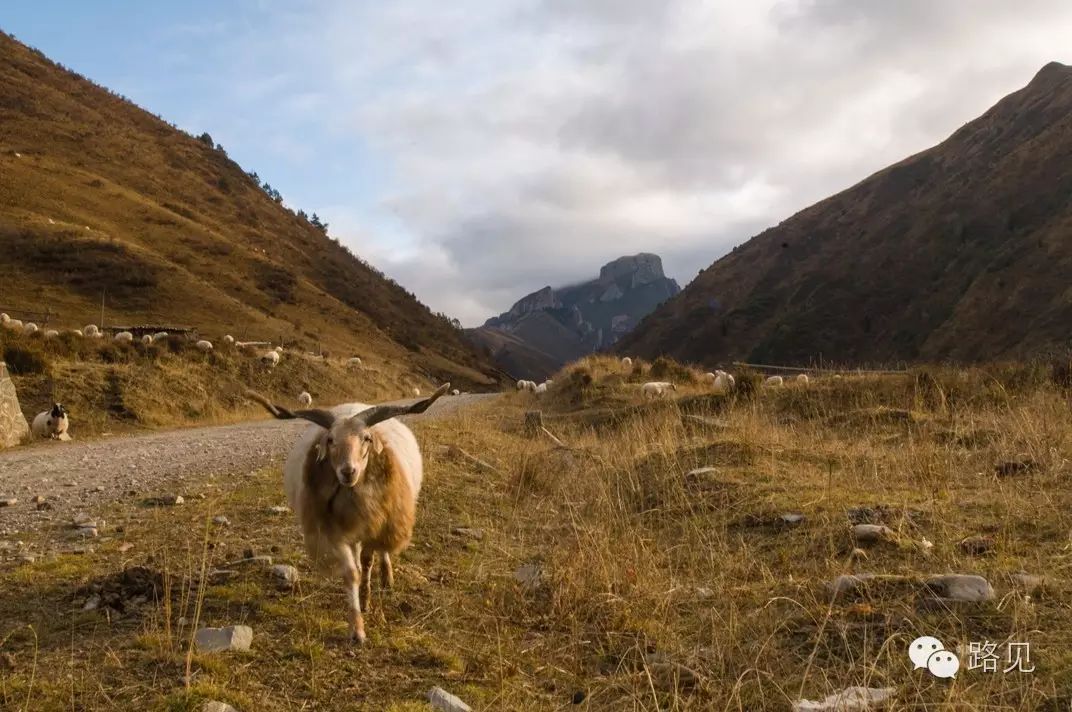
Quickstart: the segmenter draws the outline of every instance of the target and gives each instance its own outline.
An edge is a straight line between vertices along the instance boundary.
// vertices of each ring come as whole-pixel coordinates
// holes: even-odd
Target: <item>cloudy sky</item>
[[[0,8],[0,28],[192,132],[209,131],[241,165],[269,180],[291,204],[326,217],[333,233],[433,307],[476,325],[531,290],[593,276],[601,264],[622,254],[655,251],[682,285],[727,250],[811,203],[941,139],[1031,78],[1049,60],[1072,63],[1072,3],[1067,0],[464,0],[248,0],[133,3],[126,0],[12,0]]]

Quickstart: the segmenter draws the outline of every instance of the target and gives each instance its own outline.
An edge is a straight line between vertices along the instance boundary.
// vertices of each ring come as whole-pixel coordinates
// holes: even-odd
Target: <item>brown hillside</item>
[[[807,362],[820,358],[843,362],[956,359],[965,361],[1025,357],[1067,348],[1072,329],[1072,241],[1072,67],[1051,62],[1027,85],[935,147],[909,158],[763,232],[704,270],[680,295],[663,305],[620,343],[618,351],[650,356],[666,353],[683,359],[713,363],[734,358],[781,362]]]
[[[463,341],[460,332],[307,221],[270,196],[222,150],[190,136],[0,33],[0,308],[19,318],[23,311],[54,311],[48,326],[71,327],[99,321],[102,292],[106,294],[106,324],[154,322],[190,326],[212,340],[228,332],[241,340],[269,340],[314,350],[320,346],[334,354],[403,362],[408,371],[473,383],[490,383],[488,363]]]

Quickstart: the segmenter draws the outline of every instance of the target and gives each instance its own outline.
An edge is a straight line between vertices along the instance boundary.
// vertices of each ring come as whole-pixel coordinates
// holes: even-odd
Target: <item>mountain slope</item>
[[[288,210],[207,138],[198,140],[60,66],[4,34],[0,36],[0,187],[0,308],[12,313],[53,311],[50,322],[65,328],[98,321],[104,296],[107,323],[166,323],[194,327],[211,339],[230,333],[240,340],[268,340],[397,363],[402,370],[489,384],[490,366],[445,319],[434,315],[405,290],[359,260],[302,215]]]
[[[679,296],[663,305],[617,345],[617,351],[648,356],[667,353],[681,359],[712,363],[738,358],[762,361],[806,363],[818,358],[842,362],[1014,358],[1067,348],[1072,331],[1072,243],[1068,240],[1072,221],[1072,67],[1052,63],[1043,68],[1027,87],[1010,95],[936,147],[909,158],[763,232],[704,270]]]
[[[547,286],[524,297],[513,305],[509,311],[487,320],[483,327],[468,330],[469,338],[487,349],[500,367],[516,378],[543,379],[568,362],[611,346],[657,306],[681,290],[676,281],[665,276],[660,256],[647,253],[621,257],[601,267],[599,278],[557,289]]]

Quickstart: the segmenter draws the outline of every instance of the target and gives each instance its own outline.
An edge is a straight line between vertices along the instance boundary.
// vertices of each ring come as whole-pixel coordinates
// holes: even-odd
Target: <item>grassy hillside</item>
[[[102,339],[85,339],[68,335],[53,339],[17,336],[0,329],[0,360],[7,362],[27,421],[56,401],[65,404],[71,416],[71,437],[78,438],[123,431],[218,423],[263,416],[263,408],[253,406],[243,393],[248,387],[271,394],[282,403],[294,403],[299,392],[308,391],[320,405],[352,401],[385,401],[411,397],[414,386],[429,391],[433,382],[413,374],[396,362],[367,359],[358,367],[341,358],[311,356],[299,351],[284,351],[278,366],[269,369],[259,361],[263,349],[239,349],[221,344],[211,353],[201,353],[184,337],[173,336],[160,344],[121,344]]]
[[[665,361],[623,374],[612,360],[594,358],[559,375],[543,407],[547,429],[563,442],[527,437],[521,422],[534,397],[519,393],[446,420],[415,423],[427,463],[414,546],[400,557],[394,593],[373,592],[368,647],[356,651],[347,644],[341,584],[307,569],[293,521],[266,512],[283,501],[278,470],[191,485],[187,506],[164,510],[117,504],[94,551],[78,555],[49,552],[48,538],[25,536],[34,563],[9,562],[0,583],[0,705],[15,709],[198,709],[204,699],[225,699],[241,710],[341,709],[402,711],[428,709],[422,698],[433,685],[443,686],[480,710],[785,710],[798,698],[819,699],[850,684],[893,688],[893,710],[1059,710],[1072,702],[1067,534],[1072,528],[1072,501],[1065,485],[1072,448],[1065,393],[1042,369],[1016,368],[817,380],[809,387],[755,390],[747,373],[736,398],[712,397],[694,383],[695,373]],[[966,669],[969,642],[1029,642],[1033,673]],[[263,569],[246,568],[222,582],[205,574],[248,549],[302,568],[298,592],[280,592]],[[193,627],[239,623],[254,627],[253,647],[247,654],[187,654]],[[934,635],[961,654],[963,666],[954,681],[911,668],[907,645],[919,635]],[[922,582],[932,574],[982,574],[997,596],[980,604],[943,601]],[[636,384],[654,370],[682,384],[677,401],[643,403]],[[95,585],[119,596],[125,612],[79,611]],[[841,574],[881,574],[851,594],[833,597],[826,585]],[[890,532],[873,545],[856,541],[851,526],[862,521],[886,525]],[[134,582],[155,578],[157,590],[139,604]],[[542,572],[524,586],[514,575],[525,564]],[[1037,589],[1014,578],[1021,571],[1045,576]],[[132,566],[147,567],[139,576],[119,574]],[[232,525],[212,523],[222,513]]]
[[[71,328],[99,321],[103,296],[106,324],[160,323],[197,328],[204,337],[215,340],[228,332],[240,340],[272,340],[311,350],[397,361],[416,375],[445,377],[470,383],[490,383],[487,366],[445,318],[434,315],[408,292],[369,267],[301,214],[287,208],[209,140],[193,138],[117,96],[56,65],[37,52],[0,33],[0,205],[0,311],[41,322]]]
[[[1067,285],[1072,263],[1072,245],[1067,238],[1072,226],[1072,67],[1050,63],[1022,90],[1015,92],[937,146],[887,168],[843,192],[806,209],[746,242],[706,269],[678,296],[668,301],[621,341],[617,351],[648,356],[662,355],[711,364],[740,359],[763,363],[862,362],[1022,359],[1048,352],[1066,353],[1072,333],[1072,306]]]

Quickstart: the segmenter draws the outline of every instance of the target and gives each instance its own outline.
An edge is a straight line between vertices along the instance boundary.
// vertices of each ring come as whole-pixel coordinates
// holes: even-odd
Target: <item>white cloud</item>
[[[641,250],[661,253],[671,275],[686,281],[732,246],[816,200],[939,140],[1027,81],[1047,60],[1071,61],[1072,5],[1065,0],[904,0],[834,0],[731,2],[672,0],[466,0],[462,2],[355,3],[325,0],[282,43],[295,70],[317,78],[288,104],[289,110],[321,110],[328,131],[356,135],[380,164],[377,182],[360,210],[345,204],[321,208],[338,235],[432,306],[472,324],[498,312],[530,290],[591,276],[608,259]]]

